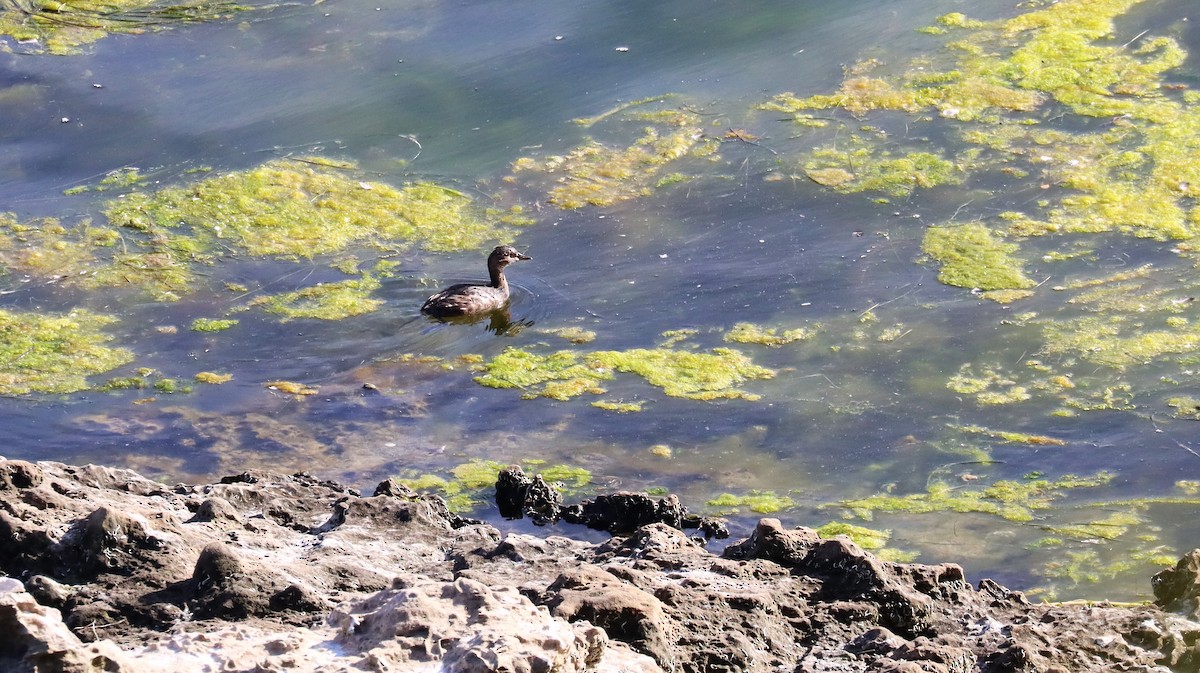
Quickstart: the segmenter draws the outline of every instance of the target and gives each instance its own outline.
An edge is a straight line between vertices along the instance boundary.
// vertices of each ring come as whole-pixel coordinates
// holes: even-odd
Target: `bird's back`
[[[479,283],[464,283],[451,286],[429,297],[421,308],[421,312],[435,316],[454,316],[489,312],[500,308],[508,301],[508,295],[499,288]]]

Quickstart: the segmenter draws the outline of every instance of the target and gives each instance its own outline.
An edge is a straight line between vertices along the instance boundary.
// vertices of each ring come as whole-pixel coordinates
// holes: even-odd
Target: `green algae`
[[[919,553],[890,548],[886,546],[891,537],[891,530],[878,530],[841,522],[831,522],[815,529],[818,535],[825,539],[831,539],[840,535],[848,537],[858,546],[869,551],[882,560],[897,563],[905,563],[914,561]]]
[[[217,332],[227,330],[238,324],[239,321],[235,319],[220,319],[198,318],[192,322],[190,328],[192,331],[203,332]]]
[[[1046,343],[1044,352],[1049,355],[1072,354],[1084,360],[1117,369],[1146,364],[1169,355],[1191,354],[1200,348],[1200,326],[1189,324],[1173,324],[1164,319],[1157,324],[1150,320],[1142,320],[1127,316],[1116,315],[1105,317],[1087,317],[1058,321],[1047,322],[1044,327]]]
[[[284,380],[276,380],[263,383],[263,387],[272,390],[299,397],[310,396],[315,395],[319,392],[319,388],[296,382]]]
[[[972,363],[966,363],[945,383],[948,389],[959,394],[971,396],[981,405],[998,405],[1018,403],[1030,399],[1032,395],[1029,388],[1010,376],[998,365],[983,366],[977,369]]]
[[[193,378],[196,382],[211,385],[220,385],[233,380],[233,374],[204,371],[196,373]]]
[[[1088,522],[1053,525],[1044,525],[1043,529],[1057,537],[1084,541],[1105,540],[1110,541],[1115,540],[1126,534],[1130,528],[1146,522],[1143,516],[1131,511],[1111,512],[1106,516]]]
[[[339,320],[371,312],[384,304],[383,300],[372,298],[371,294],[380,287],[380,282],[368,273],[359,278],[329,283],[323,283],[289,292],[259,297],[249,303],[247,307],[256,307],[279,317],[283,322],[300,319]]]
[[[480,489],[486,487],[494,486],[500,471],[506,468],[506,464],[491,460],[472,460],[454,467],[451,471],[455,481],[467,489]]]
[[[160,378],[153,383],[153,389],[157,392],[166,394],[187,393],[192,392],[192,388],[173,378]]]
[[[88,219],[70,228],[55,218],[40,218],[28,221],[20,221],[12,214],[0,212],[0,268],[10,274],[22,274],[42,280],[86,287],[94,286],[93,276],[101,264],[97,255],[98,251],[113,246],[120,236],[112,228],[94,227]]]
[[[526,400],[541,397],[565,401],[586,393],[599,394],[606,392],[605,382],[614,379],[614,372],[635,374],[670,396],[696,400],[736,399],[757,400],[759,396],[737,387],[750,380],[772,378],[774,371],[753,364],[749,358],[734,349],[716,348],[708,353],[675,350],[667,348],[584,352],[560,351],[542,355],[514,348],[509,348],[483,365],[483,373],[475,378],[476,382],[489,387],[523,389]]]
[[[144,183],[147,179],[137,167],[127,167],[108,172],[103,179],[94,184],[76,186],[63,191],[64,195],[74,195],[89,192],[103,192],[113,190],[123,190]]]
[[[107,345],[113,338],[103,332],[103,328],[116,322],[115,318],[80,309],[67,314],[53,314],[18,312],[0,309],[0,395],[23,395],[31,393],[72,393],[90,388],[88,377],[105,372],[132,361],[132,351]]]
[[[1200,420],[1200,398],[1185,396],[1170,397],[1166,402],[1167,406],[1173,409],[1172,415],[1176,418],[1190,420]]]
[[[608,411],[612,411],[618,413],[630,413],[639,412],[644,409],[645,402],[628,402],[608,400],[597,400],[591,402],[591,406]]]
[[[590,365],[577,354],[570,351],[559,351],[545,355],[540,355],[514,348],[508,348],[484,364],[483,373],[474,380],[481,385],[497,388],[517,388],[524,391],[523,398],[547,397],[551,399],[566,400],[587,392],[598,394],[605,392],[601,382],[613,379],[612,374]]]
[[[398,187],[362,179],[351,165],[332,166],[318,158],[276,159],[251,169],[212,176],[192,184],[165,188],[153,193],[136,191],[107,204],[105,213],[113,224],[158,236],[182,228],[199,241],[201,249],[220,248],[238,250],[251,255],[309,259],[317,255],[339,253],[354,245],[392,246],[419,241],[429,251],[455,251],[479,248],[500,236],[507,228],[484,221],[470,197],[459,191],[425,181]]]
[[[831,522],[814,529],[821,538],[829,539],[842,535],[851,539],[855,544],[864,549],[874,551],[885,547],[891,536],[891,531],[885,530],[878,530],[841,522]]]
[[[722,514],[729,514],[736,513],[746,510],[761,514],[774,513],[795,506],[795,501],[787,495],[780,495],[772,491],[752,490],[746,493],[739,495],[724,493],[706,502],[706,506]]]
[[[974,513],[993,515],[1012,522],[1033,521],[1036,511],[1050,509],[1054,500],[1063,497],[1068,490],[1101,486],[1113,480],[1113,474],[1102,472],[1090,477],[1067,475],[1056,480],[1036,479],[1023,481],[999,480],[983,488],[956,487],[943,481],[932,481],[923,493],[900,495],[885,493],[858,499],[843,500],[840,505],[862,519],[870,521],[877,512],[920,514],[939,512]]]
[[[1173,566],[1178,559],[1178,554],[1168,547],[1161,545],[1136,549],[1108,558],[1097,549],[1072,550],[1063,549],[1056,558],[1044,564],[1039,570],[1040,574],[1049,579],[1068,580],[1073,587],[1083,584],[1094,584],[1115,578],[1120,575],[1139,572],[1143,575],[1150,574],[1161,568]],[[1054,598],[1051,590],[1048,597]]]
[[[865,146],[847,152],[830,146],[813,150],[812,159],[804,166],[805,174],[813,181],[841,193],[880,192],[897,197],[908,196],[916,189],[929,189],[941,185],[961,183],[964,175],[955,163],[934,153],[918,151],[898,156],[871,146]]]
[[[559,465],[553,465],[537,470],[546,481],[560,484],[568,490],[576,490],[592,484],[592,475],[590,471],[579,466]]]
[[[797,328],[780,330],[780,328],[767,328],[750,323],[742,322],[734,325],[724,336],[724,340],[728,342],[747,343],[771,346],[780,346],[812,337],[816,333],[816,328]]]
[[[698,400],[735,399],[757,400],[761,396],[739,389],[739,385],[752,379],[768,379],[774,376],[774,371],[753,364],[749,358],[734,349],[714,348],[709,354],[661,349],[636,349],[625,351],[604,351],[592,353],[591,357],[605,367],[638,375],[652,385],[659,387],[669,396]]]
[[[398,477],[399,482],[417,491],[432,491],[442,496],[452,511],[470,511],[482,505],[488,490],[494,488],[500,471],[509,468],[509,464],[487,459],[473,459],[449,469],[450,478],[430,473],[412,476]],[[547,481],[570,493],[586,488],[592,481],[591,471],[581,467],[561,464],[544,466],[545,461],[532,459],[520,462],[527,472],[539,474]]]
[[[686,175],[678,171],[667,172],[667,168],[688,157],[712,157],[719,141],[705,137],[700,116],[693,112],[670,108],[645,111],[641,106],[661,100],[657,98],[635,102],[589,121],[588,126],[610,117],[619,117],[624,123],[640,125],[640,135],[630,144],[606,143],[593,138],[586,139],[565,154],[540,158],[524,157],[517,159],[512,166],[514,182],[517,175],[546,176],[547,201],[564,210],[578,209],[587,206],[606,206],[650,195],[654,190],[687,181]]]
[[[1068,443],[1063,440],[1043,435],[993,429],[977,425],[951,426],[964,433],[981,435],[1007,443],[1032,445],[1033,446],[1064,446]]]
[[[1025,275],[1020,263],[1012,254],[1018,250],[1017,244],[1002,242],[984,225],[976,223],[947,227],[934,227],[927,230],[922,243],[922,250],[940,265],[938,280],[944,284],[971,289],[992,290],[1029,288],[1035,283]]]
[[[10,3],[0,8],[0,36],[10,36],[27,52],[66,55],[81,53],[83,47],[112,34],[133,34],[201,21],[226,20],[250,7],[223,0],[186,0],[169,4],[156,0],[33,0],[32,2]],[[11,51],[11,47],[5,44],[2,51]]]
[[[540,331],[560,337],[574,344],[582,344],[589,343],[595,340],[596,332],[579,327],[561,327],[559,328],[547,328]]]

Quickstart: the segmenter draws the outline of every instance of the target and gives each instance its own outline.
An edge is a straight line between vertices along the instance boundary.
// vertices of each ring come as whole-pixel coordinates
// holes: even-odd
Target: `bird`
[[[506,306],[510,297],[509,286],[503,270],[513,262],[533,259],[508,245],[501,245],[492,250],[487,261],[490,283],[463,283],[453,285],[429,297],[420,309],[422,313],[436,318],[481,315],[498,310]]]

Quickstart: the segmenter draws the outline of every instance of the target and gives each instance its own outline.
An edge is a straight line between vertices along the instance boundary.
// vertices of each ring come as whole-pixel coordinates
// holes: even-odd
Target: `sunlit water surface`
[[[918,263],[924,223],[946,220],[964,201],[951,191],[875,204],[869,198],[836,195],[804,180],[763,181],[776,165],[768,147],[786,145],[794,128],[769,127],[760,145],[729,148],[724,178],[606,208],[544,209],[513,243],[535,259],[512,267],[512,319],[532,326],[498,335],[481,325],[444,325],[421,317],[417,308],[435,286],[483,276],[482,254],[403,253],[399,272],[375,294],[387,304],[373,313],[336,322],[288,321],[247,313],[233,330],[212,334],[188,331],[190,320],[219,313],[232,298],[206,295],[167,305],[114,294],[91,308],[123,316],[113,332],[138,355],[135,365],[169,372],[230,371],[234,381],[137,405],[147,392],[75,394],[64,398],[1,399],[0,452],[9,457],[131,466],[162,479],[196,481],[253,468],[311,472],[368,488],[390,475],[438,472],[475,458],[510,462],[533,459],[588,468],[599,487],[672,490],[696,511],[719,494],[769,491],[790,496],[796,505],[777,514],[789,524],[820,525],[846,516],[835,502],[880,492],[921,493],[933,479],[968,486],[1029,475],[1117,473],[1112,483],[1061,499],[1060,506],[1169,494],[1175,481],[1200,474],[1187,421],[1110,411],[1057,419],[1022,409],[984,408],[945,389],[946,378],[983,352],[1018,361],[1039,344],[997,326],[1012,310],[936,282],[936,270]],[[869,56],[902,62],[929,45],[916,29],[953,10],[988,20],[1016,12],[1010,1],[858,0],[847,2],[623,2],[336,0],[251,14],[245,20],[105,39],[80,56],[0,55],[0,86],[34,85],[28,96],[0,98],[0,207],[23,217],[96,215],[100,196],[63,197],[63,189],[95,181],[113,169],[134,165],[168,185],[196,165],[239,170],[288,153],[316,153],[352,160],[379,180],[431,179],[472,192],[480,181],[496,181],[529,148],[563,152],[590,132],[570,122],[629,101],[670,92],[737,127],[756,104],[783,90],[805,95],[836,89],[845,65]],[[722,334],[739,321],[784,327],[826,325],[831,331],[802,347],[741,347],[777,376],[744,385],[762,399],[708,402],[671,398],[633,377],[613,381],[608,398],[646,401],[643,412],[618,415],[575,401],[521,400],[519,391],[484,388],[466,370],[402,363],[401,354],[494,356],[508,346],[571,345],[542,329],[575,325],[597,333],[594,349],[653,348],[665,330],[696,329],[689,342],[702,349],[723,346]],[[1018,588],[1055,587],[1057,597],[1145,598],[1151,564],[1077,585],[1045,568],[1095,541],[1049,549],[1036,547],[1039,519],[1018,524],[990,515],[941,512],[849,521],[893,532],[889,545],[929,561],[961,561],[972,578],[991,576]],[[275,293],[340,277],[325,265],[239,260],[210,271]],[[973,424],[1061,438],[1066,446],[986,445],[996,463],[983,464],[945,450],[947,427]],[[1187,551],[1200,539],[1194,507],[1150,507],[1145,526],[1171,552]],[[0,299],[5,308],[65,310],[76,300],[47,287],[18,286]],[[1160,244],[1130,251],[1113,241],[1113,267],[1170,256]],[[320,394],[302,399],[263,388],[272,379],[319,386]],[[1182,16],[1187,0],[1153,2],[1144,17]],[[745,511],[730,518],[736,535],[746,532],[759,515]],[[1133,543],[1117,541],[1097,558],[1120,558]],[[486,505],[475,514],[504,525]],[[903,325],[885,338],[880,326]],[[649,450],[669,445],[670,458]]]

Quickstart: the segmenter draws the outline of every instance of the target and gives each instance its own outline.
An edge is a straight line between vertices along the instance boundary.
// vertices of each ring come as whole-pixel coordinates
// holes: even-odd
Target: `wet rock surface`
[[[243,473],[216,484],[164,486],[122,469],[0,460],[0,572],[0,671],[417,671],[842,671],[951,672],[974,671],[1200,671],[1200,625],[1195,622],[1200,551],[1153,580],[1158,606],[1037,605],[987,579],[972,587],[958,566],[883,562],[843,538],[829,539],[764,518],[750,537],[715,555],[677,528],[683,514],[674,499],[632,503],[625,524],[609,521],[604,529],[626,531],[599,545],[556,536],[508,535],[451,514],[441,500],[386,481],[370,496],[310,476]]]

